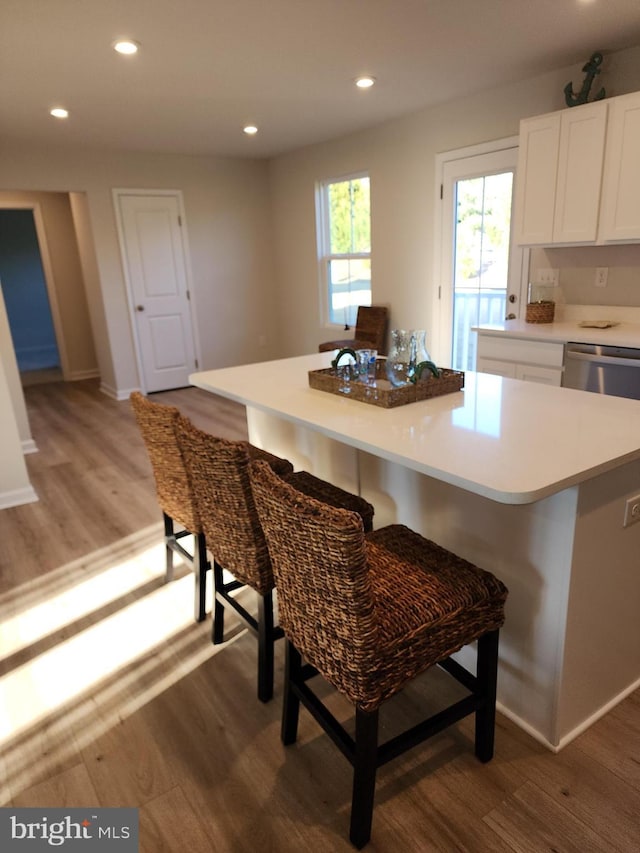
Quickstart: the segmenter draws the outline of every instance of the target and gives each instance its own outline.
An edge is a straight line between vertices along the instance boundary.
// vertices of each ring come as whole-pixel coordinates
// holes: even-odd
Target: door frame
[[[43,214],[39,202],[33,201],[8,201],[0,198],[0,209],[9,210],[32,210],[40,256],[52,319],[53,327],[60,360],[60,364],[63,380],[69,381],[70,371],[57,295],[55,279],[47,240]]]
[[[180,230],[185,269],[186,284],[189,295],[188,306],[192,330],[194,351],[197,364],[201,365],[201,353],[197,322],[197,315],[186,220],[182,190],[176,189],[159,189],[113,188],[112,193],[123,275],[125,283],[130,326],[133,340],[140,391],[147,393],[141,344],[139,338],[135,314],[135,300],[128,267],[124,229],[119,199],[126,196],[167,197],[174,197],[177,201],[181,225]]]
[[[451,357],[453,298],[453,285],[452,256],[445,257],[445,250],[453,247],[453,220],[449,218],[452,211],[445,201],[445,168],[454,161],[462,161],[481,156],[493,154],[512,149],[518,149],[519,136],[512,136],[436,154],[435,162],[434,203],[435,207],[434,224],[434,275],[432,310],[436,321],[434,325],[431,350],[438,364],[448,364]],[[519,314],[521,305],[526,298],[529,262],[529,250],[517,247],[510,243],[509,279],[506,293],[513,293],[518,297],[514,313]]]

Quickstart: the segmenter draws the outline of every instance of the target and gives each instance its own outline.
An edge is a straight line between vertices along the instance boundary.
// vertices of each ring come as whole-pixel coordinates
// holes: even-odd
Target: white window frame
[[[316,183],[316,219],[317,249],[319,272],[319,286],[320,314],[324,327],[328,328],[345,327],[351,327],[351,323],[334,322],[330,321],[331,311],[331,299],[329,277],[329,266],[331,261],[336,260],[368,259],[371,265],[372,252],[358,253],[332,254],[330,250],[330,211],[328,193],[329,185],[365,178],[369,179],[371,189],[371,177],[368,171],[364,170],[345,175],[324,179]]]

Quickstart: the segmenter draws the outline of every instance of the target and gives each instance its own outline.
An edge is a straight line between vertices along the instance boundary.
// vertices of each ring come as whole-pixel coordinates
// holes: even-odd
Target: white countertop
[[[463,391],[387,410],[308,387],[308,370],[328,367],[333,353],[317,354],[191,374],[191,384],[314,429],[327,436],[500,503],[528,504],[640,457],[640,401],[502,378],[498,376],[468,372]]]
[[[626,322],[604,329],[580,327],[577,320],[568,320],[544,324],[536,324],[528,323],[523,320],[506,320],[502,323],[490,325],[489,324],[472,327],[473,331],[479,331],[483,334],[538,341],[565,343],[569,341],[574,342],[640,348],[640,324]],[[608,319],[606,308],[602,308],[597,316],[592,319]]]

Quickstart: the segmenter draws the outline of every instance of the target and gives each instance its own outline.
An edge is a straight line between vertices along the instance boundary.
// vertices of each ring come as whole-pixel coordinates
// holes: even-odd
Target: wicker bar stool
[[[129,396],[136,420],[144,441],[152,468],[158,501],[163,514],[165,552],[166,556],[165,581],[170,582],[173,578],[173,554],[178,553],[194,571],[195,583],[195,621],[203,621],[206,616],[206,573],[210,566],[207,556],[206,540],[176,434],[176,424],[181,412],[178,408],[153,402],[139,392],[134,392]],[[245,442],[251,457],[265,459],[278,473],[287,474],[294,470],[290,462],[262,451]],[[193,554],[184,548],[180,541],[188,536],[193,536]],[[176,531],[175,524],[184,529]]]
[[[503,623],[507,590],[497,578],[401,525],[391,525],[365,535],[360,519],[354,513],[329,507],[297,492],[257,461],[250,470],[254,498],[271,557],[278,594],[280,621],[286,637],[285,688],[281,735],[284,745],[296,742],[299,706],[302,701],[354,767],[350,832],[350,841],[359,849],[370,839],[377,767],[470,714],[475,713],[475,755],[485,763],[493,756],[499,629]],[[437,664],[465,686],[470,694],[382,745],[378,743],[379,707],[420,673]],[[355,705],[355,740],[351,737],[306,683],[319,673]],[[477,671],[475,676],[449,656],[474,640],[478,641]]]
[[[232,608],[258,637],[258,698],[266,702],[273,697],[274,641],[283,636],[281,628],[274,624],[273,601],[274,580],[268,550],[254,504],[249,475],[250,455],[245,444],[224,440],[204,433],[183,417],[178,422],[178,435],[209,549],[213,556],[214,597],[213,644],[223,643],[225,607]],[[369,503],[306,472],[295,472],[282,475],[294,488],[332,505],[349,508],[368,530],[372,530],[373,508]],[[258,601],[257,620],[232,594],[243,585],[256,590]],[[224,570],[233,576],[233,580],[224,580]]]

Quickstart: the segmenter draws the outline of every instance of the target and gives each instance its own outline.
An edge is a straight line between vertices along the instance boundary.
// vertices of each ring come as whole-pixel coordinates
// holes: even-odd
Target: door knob
[[[517,298],[515,294],[510,294],[508,298],[509,302],[513,304],[514,303],[517,301]]]
[[[516,319],[516,315],[514,313],[510,313],[504,318],[507,320],[509,320]]]
[[[142,312],[145,310],[143,305],[136,305],[136,309],[138,312]]]

